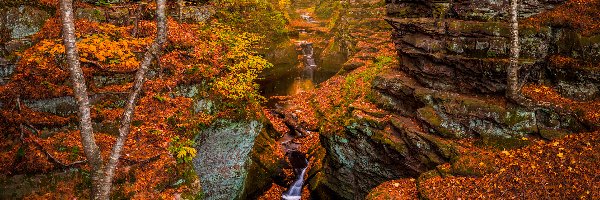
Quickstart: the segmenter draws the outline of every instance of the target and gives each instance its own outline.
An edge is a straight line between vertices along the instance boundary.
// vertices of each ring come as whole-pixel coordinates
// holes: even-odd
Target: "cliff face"
[[[386,106],[406,115],[418,118],[434,131],[442,135],[457,138],[492,135],[506,137],[542,132],[547,129],[567,129],[570,133],[593,127],[592,119],[577,119],[567,114],[557,112],[551,107],[524,108],[505,101],[503,97],[506,87],[506,69],[508,65],[509,43],[509,25],[507,21],[508,1],[387,1],[387,20],[394,28],[393,39],[401,61],[400,67],[392,71],[398,77],[391,75],[381,76],[375,84],[380,93],[379,104]],[[543,84],[556,89],[562,96],[576,100],[592,101],[598,99],[599,74],[597,69],[568,66],[559,66],[552,60],[558,56],[566,57],[595,66],[600,62],[600,45],[597,40],[599,35],[583,36],[572,28],[563,27],[520,25],[520,42],[522,53],[519,61],[521,66],[520,77],[522,82]],[[523,22],[555,7],[560,1],[526,1],[521,4],[519,11],[520,21]],[[414,82],[402,80],[411,78]],[[553,119],[559,122],[547,123]]]
[[[415,77],[420,83],[429,88],[462,93],[501,94],[505,88],[505,69],[508,64],[509,42],[509,25],[506,18],[508,7],[508,1],[445,2],[421,1],[416,2],[402,1],[389,1],[387,5],[388,13],[388,20],[395,30],[394,37],[395,43],[403,62],[402,70]],[[557,75],[548,64],[548,58],[554,55],[561,55],[572,56],[587,62],[598,62],[598,44],[593,42],[597,37],[582,37],[573,30],[568,28],[550,27],[544,26],[535,28],[521,25],[520,30],[520,43],[522,48],[521,63],[525,73],[529,72],[541,77],[533,78],[549,80],[549,76]],[[554,1],[525,1],[520,8],[521,21],[528,17],[551,8],[558,2]],[[578,80],[570,80],[566,77],[557,77],[557,82],[598,81],[584,75]],[[550,70],[549,74],[544,74],[544,70]],[[595,94],[580,94],[595,96]],[[583,74],[592,72],[580,72]],[[411,12],[418,10],[422,12]]]

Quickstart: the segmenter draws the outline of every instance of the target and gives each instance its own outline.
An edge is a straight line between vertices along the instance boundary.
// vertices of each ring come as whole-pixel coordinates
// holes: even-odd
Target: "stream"
[[[302,196],[302,190],[306,171],[309,165],[306,155],[298,150],[299,144],[295,143],[293,139],[304,136],[293,129],[289,133],[285,135],[278,141],[286,155],[292,167],[295,177],[294,181],[282,195],[282,199],[287,200],[300,200]],[[298,41],[297,44],[299,52],[301,56],[301,63],[302,69],[295,79],[296,83],[306,84],[307,87],[299,87],[293,84],[291,85],[292,89],[286,91],[291,92],[285,95],[293,95],[306,90],[314,89],[314,72],[317,67],[314,56],[313,44],[306,41]]]
[[[290,38],[291,42],[295,45],[296,53],[291,55],[285,55],[296,62],[275,64],[274,67],[263,73],[262,79],[259,83],[261,86],[261,94],[269,100],[266,105],[268,108],[286,107],[289,105],[283,105],[275,98],[270,97],[283,96],[291,96],[314,89],[318,84],[328,79],[334,75],[340,70],[342,61],[334,62],[324,62],[317,57],[323,52],[324,47],[315,46],[315,41],[323,40],[323,35],[318,35],[309,30],[299,29],[297,37]],[[277,141],[284,152],[294,172],[294,181],[290,184],[288,188],[280,197],[285,200],[298,200],[302,199],[302,191],[305,180],[304,180],[309,163],[306,155],[298,149],[300,145],[294,139],[307,136],[300,132],[311,133],[300,127],[290,127],[291,131]],[[299,17],[306,22],[318,24],[319,23],[307,13],[303,13]],[[338,64],[323,64],[325,63],[340,63]]]
[[[336,74],[341,69],[341,65],[345,62],[345,59],[337,59],[327,58],[327,62],[320,57],[326,47],[320,41],[327,40],[326,36],[321,33],[315,33],[315,31],[298,28],[297,33],[290,37],[289,45],[295,46],[296,54],[287,53],[286,57],[291,61],[279,63],[274,63],[273,67],[266,70],[261,74],[259,82],[261,95],[268,99],[266,106],[273,108],[278,101],[271,98],[277,96],[290,96],[314,89],[319,84],[327,80]],[[302,14],[301,18],[310,23],[319,24],[320,27],[325,25],[316,21],[307,14]],[[274,47],[274,51],[284,51],[278,47]]]

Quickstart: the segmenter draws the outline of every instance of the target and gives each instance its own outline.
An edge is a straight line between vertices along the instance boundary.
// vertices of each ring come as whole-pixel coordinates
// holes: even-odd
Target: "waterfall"
[[[313,56],[313,44],[308,42],[301,42],[301,46],[304,59],[304,63],[306,68],[313,69],[317,67],[315,60]]]
[[[308,167],[308,161],[304,155],[298,152],[292,152],[292,156],[296,153],[302,157],[303,161],[304,162],[298,163],[301,166],[295,166],[293,165],[298,165],[293,161],[292,160],[292,165],[294,168],[294,172],[296,176],[296,180],[290,186],[288,190],[282,194],[282,199],[287,200],[299,200],[301,199],[303,183],[304,183],[304,178],[306,171]],[[294,159],[298,160],[298,158],[291,158],[289,159]]]

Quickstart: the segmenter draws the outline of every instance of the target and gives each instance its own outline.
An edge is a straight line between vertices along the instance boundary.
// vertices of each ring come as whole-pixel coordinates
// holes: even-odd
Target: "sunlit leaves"
[[[100,33],[102,34],[96,34],[86,35],[77,41],[78,48],[82,62],[98,62],[103,68],[103,70],[118,71],[130,71],[136,69],[140,65],[134,52],[142,51],[151,41],[151,38],[112,38],[110,33],[108,34]],[[59,39],[46,39],[37,44],[35,53],[28,58],[27,61],[32,62],[41,63],[45,60],[51,61],[52,59],[64,56],[64,47]]]
[[[175,136],[172,140],[168,149],[172,154],[174,154],[176,158],[179,163],[184,163],[191,162],[194,157],[196,156],[197,152],[198,151],[194,148],[195,144],[192,140],[187,139],[183,138],[183,139],[178,136]]]
[[[265,59],[256,55],[255,48],[261,37],[255,34],[247,33],[238,33],[231,28],[220,24],[214,24],[211,30],[211,41],[203,45],[206,49],[200,49],[196,46],[196,52],[195,56],[215,55],[215,51],[221,51],[225,55],[222,57],[213,57],[216,63],[221,64],[221,72],[222,76],[216,78],[213,84],[212,92],[213,91],[228,99],[235,100],[245,100],[258,103],[262,101],[262,97],[258,94],[258,86],[255,81],[262,70],[272,65]]]

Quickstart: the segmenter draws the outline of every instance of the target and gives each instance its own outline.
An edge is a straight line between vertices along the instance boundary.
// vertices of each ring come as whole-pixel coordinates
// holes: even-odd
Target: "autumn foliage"
[[[467,152],[479,152],[483,156],[491,157],[493,165],[487,167],[492,170],[488,174],[477,176],[456,176],[444,174],[449,171],[450,166],[439,166],[438,171],[442,172],[442,176],[437,176],[428,179],[422,176],[419,188],[421,195],[431,199],[450,198],[477,199],[520,198],[529,199],[597,199],[600,195],[600,180],[596,174],[600,173],[597,162],[600,157],[598,146],[598,132],[566,136],[565,138],[554,141],[534,140],[531,145],[521,149],[498,151],[487,151],[470,146],[471,149],[463,149]],[[474,165],[485,165],[475,161]]]
[[[600,13],[600,0],[567,0],[565,3],[558,5],[553,9],[531,17],[525,20],[524,24],[538,27],[541,26],[564,27],[572,28],[579,31],[582,35],[587,36],[598,34],[600,34],[600,16],[597,14]]]
[[[196,194],[199,186],[190,164],[196,153],[193,140],[200,128],[211,124],[214,119],[250,117],[260,112],[259,106],[264,98],[258,94],[258,86],[255,82],[260,71],[272,65],[256,53],[257,46],[263,37],[259,34],[244,32],[237,28],[214,21],[189,24],[168,19],[168,41],[160,59],[150,67],[149,77],[143,88],[143,93],[136,108],[132,126],[116,176],[115,193],[116,197],[139,198],[165,197],[183,193]],[[49,173],[59,169],[75,167],[85,174],[90,170],[86,164],[76,124],[77,120],[75,113],[60,113],[54,114],[29,108],[25,102],[43,99],[63,98],[72,94],[60,32],[60,19],[53,16],[33,38],[34,45],[20,54],[21,58],[10,82],[0,87],[1,98],[5,103],[0,116],[4,152],[0,157],[0,171],[5,174],[32,173],[40,172]],[[156,33],[154,21],[140,21],[137,35],[132,35],[134,25],[121,26],[79,19],[76,23],[80,59],[92,101],[92,120],[96,125],[96,139],[105,158],[114,141],[123,107],[125,95],[132,86],[133,76],[138,67],[144,52],[152,42]],[[60,182],[62,189],[78,195],[88,194],[86,186],[77,189],[76,185],[89,181],[89,176],[76,176],[76,180]],[[200,99],[215,102],[212,110],[194,110],[194,103]],[[57,194],[49,190],[31,194],[30,198],[46,199]]]

